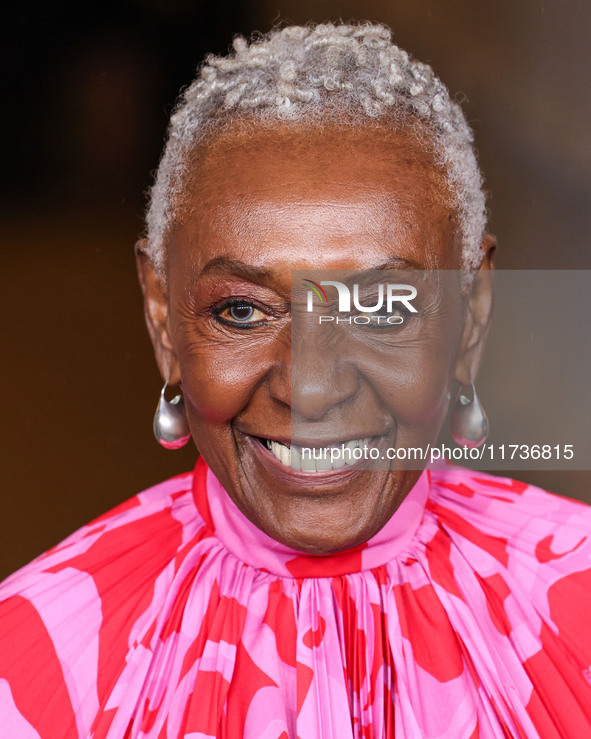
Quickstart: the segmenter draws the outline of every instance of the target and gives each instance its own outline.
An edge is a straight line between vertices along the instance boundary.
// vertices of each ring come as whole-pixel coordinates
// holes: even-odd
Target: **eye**
[[[213,310],[216,316],[222,323],[238,326],[247,326],[259,323],[268,320],[268,316],[261,310],[254,305],[246,301],[241,300],[227,303]]]
[[[248,322],[252,318],[255,313],[255,309],[252,305],[240,304],[236,304],[238,305],[233,305],[228,309],[229,317],[237,321],[242,322]]]
[[[370,327],[382,329],[396,329],[406,322],[413,314],[403,306],[394,304],[390,312],[388,312],[386,305],[369,315],[371,319],[368,323]]]
[[[412,315],[409,310],[402,306],[394,306],[389,314],[386,310],[383,311],[383,315],[389,318],[398,318],[400,324],[409,317]]]

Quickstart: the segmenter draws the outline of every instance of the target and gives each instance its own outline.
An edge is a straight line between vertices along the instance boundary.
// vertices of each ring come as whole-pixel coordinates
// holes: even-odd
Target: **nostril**
[[[359,386],[358,379],[358,373],[353,371],[334,373],[325,369],[320,371],[301,373],[292,372],[291,399],[291,410],[303,419],[318,420],[325,416],[332,408],[350,400],[356,395]]]

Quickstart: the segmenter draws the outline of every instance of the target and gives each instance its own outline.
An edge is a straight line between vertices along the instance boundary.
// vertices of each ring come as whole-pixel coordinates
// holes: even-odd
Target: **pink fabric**
[[[336,556],[307,557],[272,540],[246,520],[201,460],[193,473],[178,476],[144,492],[84,528],[6,580],[0,587],[0,736],[12,739],[126,738],[327,739],[527,737],[591,737],[591,508],[518,482],[457,469],[425,472],[390,522],[367,544]]]

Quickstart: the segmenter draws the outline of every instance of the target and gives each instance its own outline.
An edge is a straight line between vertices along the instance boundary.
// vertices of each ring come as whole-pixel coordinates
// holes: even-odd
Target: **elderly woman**
[[[469,445],[481,443],[487,423],[473,388],[491,310],[490,281],[475,279],[493,268],[494,239],[485,233],[484,199],[469,126],[434,73],[393,44],[387,27],[365,24],[287,27],[250,42],[236,37],[232,55],[208,58],[172,115],[169,136],[151,194],[146,236],[135,248],[147,323],[164,384],[153,427],[161,443],[172,448],[192,437],[201,455],[194,470],[154,486],[91,523],[8,579],[0,589],[0,712],[3,736],[13,739],[217,737],[259,739],[549,737],[591,737],[591,548],[589,508],[524,484],[456,468],[422,470],[392,462],[381,468],[349,461],[304,461],[303,448],[394,448],[435,441],[451,404],[455,435]],[[397,344],[396,362],[384,372],[361,352],[338,361],[329,340],[322,363],[294,348],[307,310],[354,273],[361,281],[380,269],[408,275],[382,317],[396,327],[417,311],[412,273],[464,274],[457,287],[457,318],[426,341],[407,338]],[[165,385],[182,387],[172,401]],[[310,277],[301,291],[297,269]],[[317,337],[307,343],[317,353]]]

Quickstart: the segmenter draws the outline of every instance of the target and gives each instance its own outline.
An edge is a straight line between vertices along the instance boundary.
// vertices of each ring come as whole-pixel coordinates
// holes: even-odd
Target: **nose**
[[[292,414],[296,415],[299,419],[313,421],[322,419],[329,414],[332,409],[345,403],[356,394],[358,387],[358,376],[355,369],[341,358],[327,357],[325,353],[311,353],[295,357],[292,362],[292,380],[291,403]]]
[[[284,360],[277,366],[269,384],[271,394],[291,408],[292,415],[300,420],[316,421],[324,418],[334,408],[354,397],[359,387],[359,373],[351,357],[334,331],[326,330],[325,326],[310,330],[309,325],[306,331],[292,323],[290,341],[290,351],[284,354]]]

